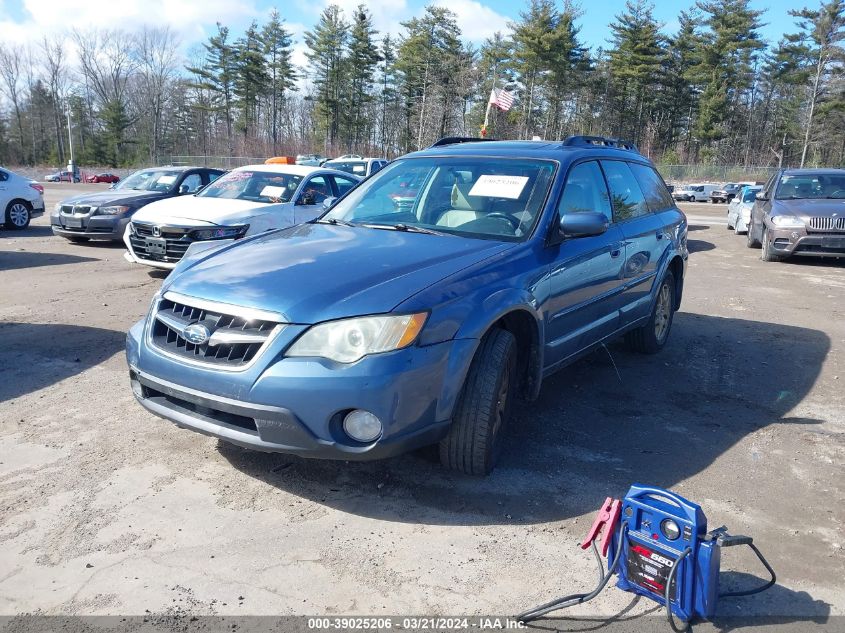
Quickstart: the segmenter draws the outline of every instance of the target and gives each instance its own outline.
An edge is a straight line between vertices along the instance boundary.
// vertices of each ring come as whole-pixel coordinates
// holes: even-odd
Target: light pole
[[[68,134],[70,155],[68,162],[67,169],[70,174],[71,181],[73,181],[75,172],[74,164],[73,145],[72,133],[71,114],[70,102],[69,99],[66,103],[67,109],[67,118]]]

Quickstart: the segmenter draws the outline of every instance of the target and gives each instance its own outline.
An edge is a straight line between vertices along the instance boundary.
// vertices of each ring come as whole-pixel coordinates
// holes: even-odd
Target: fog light
[[[661,530],[663,534],[667,539],[671,540],[675,540],[679,538],[680,534],[680,529],[678,525],[674,520],[670,519],[665,519],[660,523]]]
[[[351,438],[359,442],[366,443],[372,442],[380,436],[382,432],[382,424],[379,418],[370,412],[363,410],[354,410],[345,416],[343,423],[343,429]]]
[[[133,393],[137,398],[142,399],[143,397],[143,390],[142,386],[134,372],[130,372],[130,383]]]

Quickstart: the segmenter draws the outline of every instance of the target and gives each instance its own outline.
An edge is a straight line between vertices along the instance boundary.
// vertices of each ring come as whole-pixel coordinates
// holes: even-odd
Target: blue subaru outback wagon
[[[650,354],[663,348],[681,299],[687,256],[687,223],[652,164],[629,144],[599,137],[571,137],[562,142],[449,139],[395,161],[336,201],[321,218],[303,225],[218,244],[185,257],[154,298],[146,318],[131,328],[126,342],[130,379],[135,396],[146,409],[181,426],[252,449],[349,460],[377,459],[438,442],[442,464],[471,474],[487,474],[496,462],[514,398],[535,399],[545,377],[609,339],[623,335],[633,349]]]

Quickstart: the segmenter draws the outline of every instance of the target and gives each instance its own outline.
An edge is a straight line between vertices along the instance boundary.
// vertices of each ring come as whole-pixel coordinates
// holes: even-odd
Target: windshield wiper
[[[336,218],[329,218],[327,219],[321,219],[316,222],[322,223],[326,223],[334,225],[351,226],[358,226],[351,222],[344,220]]]
[[[403,223],[391,224],[386,224],[374,223],[365,225],[374,228],[393,230],[407,232],[420,233],[432,235],[446,236],[451,234],[446,233],[414,225],[408,225]]]

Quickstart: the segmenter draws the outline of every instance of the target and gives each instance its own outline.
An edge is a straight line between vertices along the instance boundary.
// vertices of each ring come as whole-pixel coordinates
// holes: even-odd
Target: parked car
[[[125,256],[128,261],[165,269],[173,268],[182,258],[189,247],[198,242],[240,238],[273,229],[284,228],[313,219],[324,212],[324,200],[341,196],[358,183],[360,178],[343,172],[306,166],[265,164],[241,167],[228,172],[195,195],[170,198],[151,203],[135,213],[127,227],[124,240],[128,250]]]
[[[2,222],[6,229],[20,230],[29,226],[31,219],[44,214],[43,186],[30,179],[19,175],[5,168],[0,167],[0,209],[3,213]]]
[[[317,154],[303,154],[295,156],[295,165],[310,166],[320,166],[328,160],[327,157]]]
[[[777,261],[793,256],[845,257],[845,169],[786,169],[777,171],[758,194],[752,209],[747,235],[747,245],[751,248],[762,248],[761,257],[764,261]]]
[[[734,199],[744,185],[740,183],[728,183],[723,186],[714,190],[710,194],[710,201],[713,203],[728,203]]]
[[[71,172],[67,170],[61,170],[51,174],[45,175],[44,180],[48,182],[71,182],[76,183],[80,182],[80,175],[78,171]]]
[[[739,194],[733,198],[728,207],[727,218],[727,228],[734,230],[736,234],[743,234],[747,232],[748,224],[750,220],[751,210],[756,199],[756,194],[762,190],[762,186],[754,186],[744,185]]]
[[[86,241],[90,239],[122,240],[131,215],[145,205],[155,201],[180,195],[192,194],[222,174],[224,170],[202,167],[159,167],[139,170],[107,190],[94,193],[90,192],[75,196],[56,204],[51,215],[51,225],[54,234],[72,241]]]
[[[129,330],[126,350],[132,392],[146,409],[181,426],[249,448],[347,460],[378,459],[437,442],[445,466],[474,474],[489,473],[499,453],[515,397],[537,398],[544,377],[621,334],[633,349],[652,354],[664,347],[681,300],[687,256],[687,224],[649,160],[625,144],[608,139],[598,146],[590,138],[572,137],[562,142],[493,141],[440,144],[396,160],[335,203],[325,215],[307,224],[226,242],[186,256],[164,281],[145,318]],[[405,181],[423,181],[412,207],[398,209],[390,195]]]
[[[91,174],[86,177],[86,182],[91,183],[116,183],[120,181],[119,176],[109,173],[101,173],[99,174]]]
[[[699,202],[707,202],[710,198],[711,193],[719,186],[711,184],[705,184],[693,183],[695,184],[683,185],[673,191],[671,195],[676,201]]]
[[[368,158],[357,155],[345,155],[325,162],[324,161],[323,166],[329,168],[347,172],[362,178],[366,178],[377,172],[388,164],[387,159],[381,158]]]

